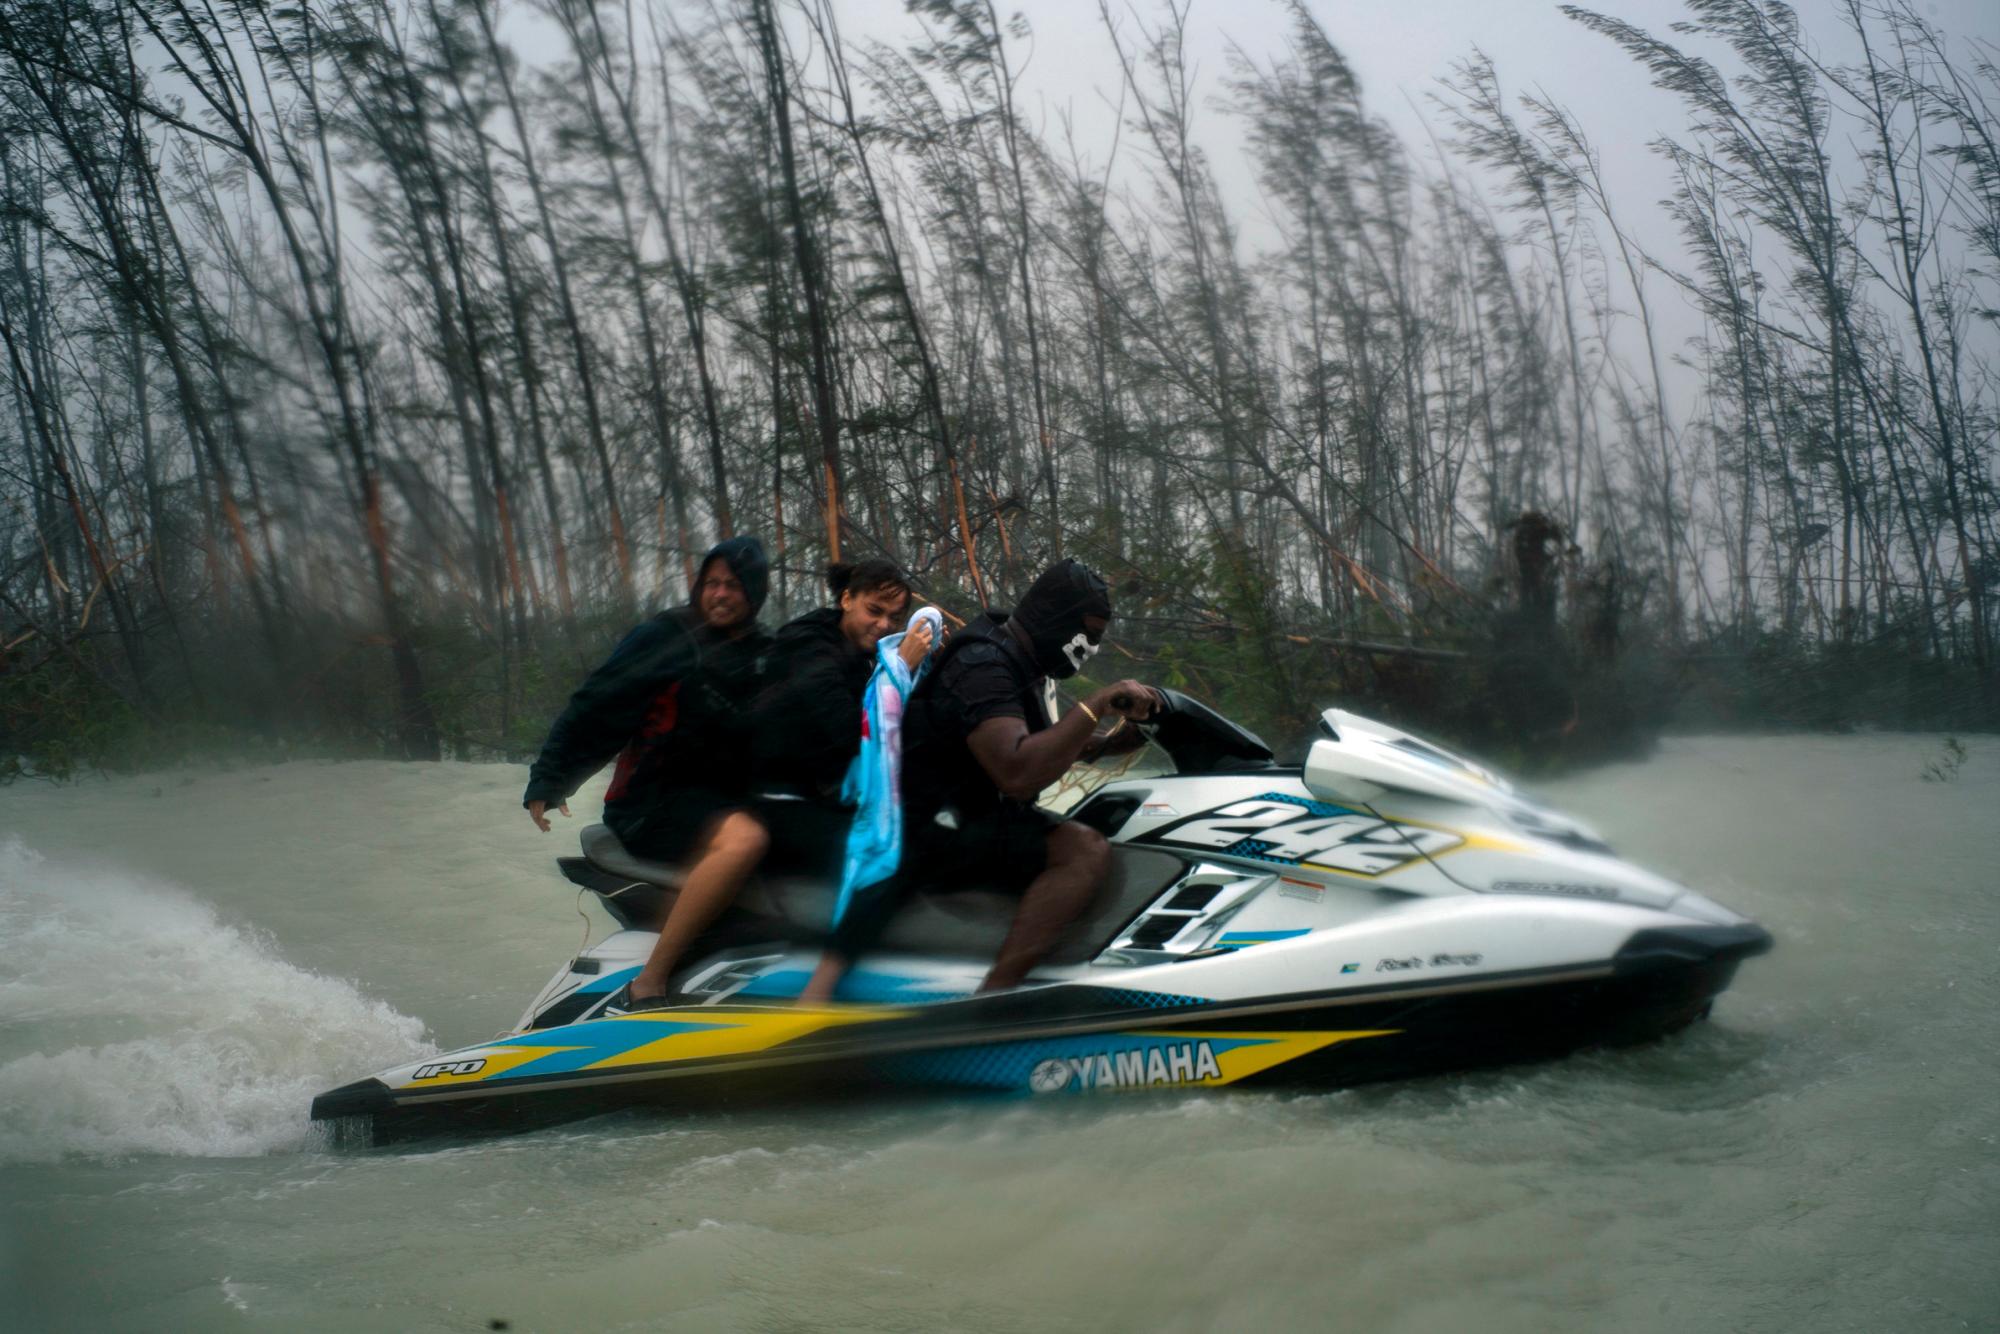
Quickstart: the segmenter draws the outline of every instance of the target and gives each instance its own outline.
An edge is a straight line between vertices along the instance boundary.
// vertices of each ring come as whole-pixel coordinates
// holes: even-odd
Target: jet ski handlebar
[[[1178,773],[1185,774],[1265,768],[1275,763],[1272,749],[1259,737],[1199,701],[1171,688],[1154,687],[1162,703],[1148,719],[1134,724],[1148,729],[1153,742],[1167,752]],[[1129,697],[1116,702],[1129,705]]]

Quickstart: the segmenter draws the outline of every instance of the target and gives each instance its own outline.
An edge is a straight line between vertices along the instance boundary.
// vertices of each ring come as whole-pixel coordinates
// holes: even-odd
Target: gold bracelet
[[[1094,728],[1098,724],[1100,720],[1098,715],[1088,707],[1087,703],[1079,702],[1076,707],[1084,713],[1090,720]]]

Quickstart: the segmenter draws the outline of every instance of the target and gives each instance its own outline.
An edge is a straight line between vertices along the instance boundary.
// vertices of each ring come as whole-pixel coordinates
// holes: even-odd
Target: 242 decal
[[[1287,864],[1307,865],[1376,876],[1425,855],[1433,855],[1462,844],[1464,839],[1450,832],[1391,823],[1342,808],[1279,793],[1239,801],[1206,811],[1151,834],[1138,841],[1205,850]]]

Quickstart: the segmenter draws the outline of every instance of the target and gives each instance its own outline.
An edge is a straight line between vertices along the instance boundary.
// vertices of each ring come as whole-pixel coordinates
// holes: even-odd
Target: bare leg
[[[831,1001],[840,980],[851,965],[851,961],[830,949],[825,951],[809,982],[798,997],[798,1002],[802,1004],[825,1004]]]
[[[1048,838],[1049,858],[1045,870],[1030,884],[993,965],[980,987],[981,992],[1016,986],[1058,942],[1064,929],[1087,908],[1109,872],[1110,845],[1100,833],[1076,822],[1065,822],[1051,831]]]
[[[630,984],[629,994],[634,1001],[664,994],[671,971],[686,948],[725,909],[769,848],[769,834],[755,818],[741,810],[728,813],[710,836],[698,861],[689,871],[661,929],[659,938],[643,968]]]

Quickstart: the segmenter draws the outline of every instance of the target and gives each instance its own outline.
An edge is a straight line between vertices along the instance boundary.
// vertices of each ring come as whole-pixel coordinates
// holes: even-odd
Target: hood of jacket
[[[693,585],[690,589],[690,604],[696,604],[701,580],[710,563],[718,559],[723,560],[742,584],[751,609],[752,620],[758,615],[767,597],[769,588],[769,563],[759,538],[745,535],[727,539],[710,548],[696,567]]]

